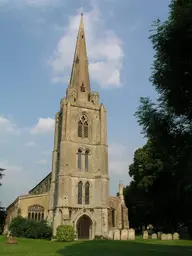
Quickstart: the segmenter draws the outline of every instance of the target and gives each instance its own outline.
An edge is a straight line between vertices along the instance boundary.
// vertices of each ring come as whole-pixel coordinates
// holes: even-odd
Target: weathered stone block
[[[167,240],[167,234],[162,233],[161,236],[161,240]]]
[[[173,239],[172,234],[168,233],[170,234],[167,234],[167,240],[172,240]]]
[[[128,240],[135,240],[135,230],[133,229],[129,229],[128,232]]]
[[[173,240],[179,240],[179,234],[178,233],[174,233],[173,236]]]
[[[115,230],[114,233],[114,240],[120,240],[120,231],[119,230]]]
[[[128,238],[128,229],[125,229],[121,230],[121,240],[127,240]]]
[[[156,233],[153,233],[152,235],[152,239],[156,240],[158,237]]]
[[[143,239],[146,240],[148,239],[149,235],[148,236],[148,231],[144,231],[143,234]]]
[[[113,240],[114,236],[114,234],[112,230],[110,230],[108,234],[108,240]]]

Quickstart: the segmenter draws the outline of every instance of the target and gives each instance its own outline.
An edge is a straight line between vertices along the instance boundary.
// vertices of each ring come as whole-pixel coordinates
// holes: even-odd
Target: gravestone
[[[156,240],[158,238],[156,233],[153,233],[152,235],[152,239]]]
[[[146,240],[148,239],[149,235],[148,236],[148,231],[144,231],[143,234],[143,239]]]
[[[7,240],[7,244],[18,244],[17,239],[16,237],[9,236]]]
[[[135,240],[135,230],[133,229],[129,229],[128,232],[128,240]]]
[[[162,233],[161,236],[161,240],[167,240],[167,234]]]
[[[127,240],[128,238],[128,230],[127,229],[123,229],[122,231],[121,229],[121,240]]]
[[[179,240],[179,234],[178,233],[174,233],[173,236],[173,240]]]
[[[113,231],[111,229],[108,234],[108,240],[113,240],[114,236]]]
[[[119,230],[115,230],[114,233],[114,240],[120,240],[120,231]]]
[[[160,239],[161,239],[162,232],[158,232],[157,235],[159,240]]]
[[[172,234],[168,233],[170,234],[167,234],[167,240],[172,240]]]

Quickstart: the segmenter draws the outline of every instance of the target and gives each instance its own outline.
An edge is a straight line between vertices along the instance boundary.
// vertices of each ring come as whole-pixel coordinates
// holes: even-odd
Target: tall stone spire
[[[79,28],[78,34],[75,51],[71,74],[70,83],[68,87],[68,92],[71,90],[76,93],[76,95],[77,99],[86,98],[88,99],[88,95],[90,92],[90,84],[88,66],[88,61],[86,47],[85,33],[84,29],[83,14],[81,14],[81,18]]]

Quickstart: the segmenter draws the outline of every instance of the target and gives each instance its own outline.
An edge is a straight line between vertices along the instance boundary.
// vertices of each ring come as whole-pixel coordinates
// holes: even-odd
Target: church
[[[128,215],[128,210],[125,205],[123,194],[123,185],[119,183],[119,191],[118,196],[109,196],[108,150],[107,139],[107,114],[105,106],[99,100],[99,93],[91,91],[88,66],[88,62],[83,17],[82,13],[79,27],[70,80],[65,97],[60,100],[60,109],[55,118],[54,146],[52,154],[52,171],[41,181],[25,195],[20,196],[11,204],[7,208],[7,214],[4,232],[6,235],[10,223],[12,219],[19,215],[30,219],[34,219],[38,221],[45,220],[53,227],[53,236],[55,236],[58,225],[73,225],[76,232],[77,239],[93,239],[101,236],[108,237],[109,231],[118,229],[120,230],[129,228]]]

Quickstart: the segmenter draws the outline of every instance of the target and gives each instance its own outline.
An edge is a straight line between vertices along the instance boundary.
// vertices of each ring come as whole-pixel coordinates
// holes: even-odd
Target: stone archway
[[[78,239],[92,239],[92,221],[89,216],[85,215],[82,215],[77,222],[77,231]]]

